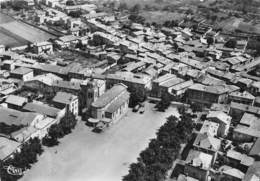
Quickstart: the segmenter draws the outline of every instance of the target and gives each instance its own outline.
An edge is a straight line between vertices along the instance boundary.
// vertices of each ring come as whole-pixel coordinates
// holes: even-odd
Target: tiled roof
[[[103,94],[93,103],[92,102],[92,106],[98,108],[102,108],[106,106],[108,104],[112,102],[115,98],[121,94],[121,93],[126,91],[126,86],[125,86],[121,84],[118,84],[114,86]]]

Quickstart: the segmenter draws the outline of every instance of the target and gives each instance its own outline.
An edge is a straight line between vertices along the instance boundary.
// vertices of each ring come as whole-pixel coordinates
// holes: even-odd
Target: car
[[[139,108],[140,110],[140,105],[138,104],[133,108],[133,112],[138,112]]]
[[[108,125],[102,122],[99,122],[92,131],[98,133],[100,133],[104,131],[108,126]]]
[[[140,106],[139,113],[142,114],[145,112],[145,107],[143,105],[141,108]]]

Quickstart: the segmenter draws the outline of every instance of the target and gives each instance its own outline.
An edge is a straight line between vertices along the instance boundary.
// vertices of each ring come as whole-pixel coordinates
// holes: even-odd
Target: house
[[[5,52],[5,46],[4,45],[0,45],[0,53]]]
[[[81,88],[80,83],[76,82],[62,80],[58,80],[53,82],[52,87],[54,91],[55,92],[59,92],[59,91],[71,93],[76,95],[80,92]]]
[[[206,181],[208,180],[209,172],[212,163],[213,157],[212,155],[200,151],[194,150],[190,150],[185,162],[185,167],[184,171],[185,175],[192,177],[201,181]]]
[[[36,137],[40,139],[41,139],[46,136],[51,125],[57,123],[57,119],[49,118],[51,117],[46,117],[42,115],[42,118],[37,120],[33,122],[31,126],[27,127],[23,127],[23,128],[11,134],[11,138],[17,141],[18,142],[23,143],[27,141],[31,138],[35,138]]]
[[[234,129],[233,134],[233,139],[237,140],[238,141],[245,142],[249,142],[256,138],[260,137],[259,132],[260,134],[260,118],[257,116],[253,114],[248,113],[244,113],[244,114],[236,128]]]
[[[228,134],[231,121],[232,118],[227,114],[221,111],[210,111],[208,115],[207,114],[207,119],[210,121],[215,122],[219,124],[218,135],[219,136],[224,137],[228,135],[226,134]]]
[[[257,159],[258,158],[259,160],[260,154],[260,138],[257,138],[257,139],[254,143],[250,150],[249,154],[248,155],[253,157]]]
[[[216,103],[212,104],[212,105],[210,109],[210,110],[215,111],[221,111],[227,113],[229,113],[230,107],[230,106],[226,104],[221,104]]]
[[[234,150],[233,151],[232,149],[227,151],[226,156],[228,160],[229,165],[235,168],[239,168],[241,170],[246,172],[246,171],[255,161],[255,159],[254,158],[247,155],[248,154],[243,154]]]
[[[179,98],[181,98],[189,87],[193,85],[195,83],[191,80],[189,80],[184,82],[183,82],[179,84],[175,85],[174,86],[169,89],[171,89],[171,93],[174,97]]]
[[[227,180],[238,181],[242,181],[242,178],[243,180],[245,174],[238,169],[230,167],[231,166],[224,165],[223,166],[219,168],[220,173],[219,178],[219,180]]]
[[[42,115],[34,113],[28,112],[23,112],[12,109],[6,108],[0,108],[0,123],[7,125],[26,126],[31,126],[34,121],[42,118]]]
[[[260,108],[258,107],[256,107],[244,104],[233,102],[231,102],[230,107],[229,115],[232,116],[233,119],[240,120],[244,114],[245,112],[257,115],[260,115]]]
[[[249,88],[251,93],[256,96],[258,96],[260,92],[260,82],[258,81],[254,81],[250,86]]]
[[[72,94],[64,92],[57,92],[56,96],[52,99],[52,101],[55,107],[60,108],[58,109],[62,109],[68,106],[68,108],[73,114],[77,116],[79,112],[79,102],[78,97]]]
[[[24,105],[28,102],[28,99],[26,98],[14,95],[10,95],[6,98],[5,102],[7,103],[7,107],[12,109],[21,110]]]
[[[249,105],[253,105],[255,98],[253,95],[246,91],[242,92],[242,93],[238,91],[237,92],[233,92],[228,95],[228,102],[235,102]]]
[[[206,120],[203,122],[203,124],[200,130],[200,134],[206,134],[212,137],[213,137],[217,136],[218,128],[219,130],[219,125],[218,123]]]
[[[72,44],[76,44],[79,40],[79,38],[73,35],[66,35],[64,36],[63,36],[59,38],[57,39],[59,40],[56,40],[57,45],[61,48],[65,48],[71,46]]]
[[[101,122],[112,123],[117,121],[123,116],[127,113],[128,109],[129,99],[130,95],[128,91],[127,92],[127,87],[123,84],[117,84],[100,96],[96,101],[91,104],[91,116],[92,118],[100,120]]]
[[[177,179],[177,181],[200,181],[198,179],[192,178],[192,177],[181,174],[180,173]]]
[[[106,86],[107,88],[111,88],[114,85],[119,83],[123,83],[125,85],[129,88],[130,92],[136,91],[136,92],[140,93],[141,96],[145,96],[148,90],[151,90],[151,83],[152,79],[150,76],[143,74],[140,73],[136,74],[129,72],[117,72],[113,74],[107,74],[106,77]]]
[[[152,82],[152,87],[151,96],[155,97],[160,98],[164,95],[169,93],[172,91],[170,91],[172,87],[186,81],[180,78],[179,78],[172,74],[166,74],[156,79]]]
[[[30,112],[37,113],[41,114],[45,116],[59,120],[61,118],[65,115],[65,109],[61,109],[55,108],[41,102],[37,102],[35,101],[33,102],[28,103],[23,107],[22,111],[26,112]]]
[[[23,0],[22,3],[23,1],[23,6],[28,7],[26,8],[33,7],[35,5],[35,1],[33,0]]]
[[[34,53],[38,54],[42,54],[46,53],[44,54],[49,54],[53,53],[53,44],[51,42],[43,41],[45,42],[34,43],[33,46]]]
[[[20,67],[16,69],[15,68],[12,72],[11,70],[10,77],[22,80],[23,81],[28,81],[32,79],[34,77],[34,73],[32,69],[24,67]]]
[[[252,106],[259,107],[260,107],[260,97],[258,95],[256,98],[255,96],[254,105]]]
[[[231,85],[221,85],[207,86],[200,84],[194,84],[188,88],[187,93],[187,101],[191,103],[195,103],[198,105],[202,105],[209,106],[213,104],[214,103],[225,103],[227,99],[228,94],[235,91],[239,90],[239,88],[235,86]]]
[[[260,161],[256,161],[252,166],[250,166],[245,175],[243,179],[243,181],[259,181],[260,179]]]
[[[240,142],[251,142],[260,137],[260,128],[258,127],[257,129],[248,127],[246,126],[241,125],[237,125],[235,129],[233,131],[233,139]]]
[[[4,137],[0,137],[0,161],[4,161],[11,157],[14,153],[20,150],[20,148],[19,148],[21,144],[17,142]]]
[[[24,86],[30,88],[39,90],[41,92],[53,92],[53,86],[54,82],[60,81],[63,79],[51,73],[46,73],[48,74],[44,74],[36,76],[34,78],[29,81],[24,82]]]
[[[221,144],[221,140],[212,136],[205,134],[198,134],[193,144],[193,149],[196,150],[201,151],[205,153],[210,154],[213,156],[213,160],[215,161],[217,154],[217,152],[220,148]]]
[[[6,78],[10,76],[10,72],[6,70],[0,70],[0,78]]]

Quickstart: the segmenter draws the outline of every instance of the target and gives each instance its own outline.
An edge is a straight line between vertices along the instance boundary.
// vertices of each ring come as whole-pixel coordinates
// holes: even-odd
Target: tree
[[[138,103],[143,102],[146,98],[147,95],[142,93],[143,92],[136,90],[138,89],[134,89],[129,87],[128,90],[130,93],[129,107],[135,107]]]
[[[73,0],[70,0],[66,1],[66,6],[74,6],[75,4]]]
[[[164,112],[166,108],[167,109],[170,105],[171,103],[171,99],[168,93],[164,93],[162,96],[161,100],[156,106],[156,108],[159,110],[157,111],[161,111]]]
[[[65,115],[60,121],[60,125],[64,133],[64,134],[68,134],[72,132],[70,131],[75,128],[77,121],[74,114],[67,110]]]
[[[208,46],[212,45],[214,42],[214,38],[212,37],[207,37],[207,42]]]
[[[133,13],[137,13],[138,14],[139,13],[141,9],[141,5],[139,4],[135,4],[131,9],[132,14]]]
[[[75,48],[78,49],[76,48],[83,49],[84,47],[84,46],[80,40],[76,45]]]
[[[148,42],[148,40],[147,36],[144,36],[143,40],[145,41],[143,42]]]
[[[7,7],[7,6],[5,2],[2,2],[1,5],[1,9],[6,9]]]
[[[232,39],[228,40],[225,44],[225,46],[229,48],[234,48],[232,49],[236,48],[237,44],[237,43],[236,39]]]
[[[73,11],[69,12],[69,14],[68,15],[74,18],[79,18],[82,14],[83,13],[79,10],[77,11]]]
[[[168,117],[166,123],[162,126],[160,128],[157,133],[157,138],[151,140],[148,146],[145,150],[140,153],[137,163],[130,164],[129,174],[123,177],[123,181],[133,181],[131,180],[140,181],[147,181],[164,180],[167,172],[172,165],[172,162],[176,159],[179,154],[181,148],[180,145],[186,142],[190,136],[192,131],[192,126],[187,125],[191,120],[185,117],[190,115],[185,113],[183,118],[180,121],[177,117],[173,116]],[[183,140],[183,132],[184,130],[184,135],[188,137]],[[185,134],[190,132],[190,135]],[[185,123],[180,123],[183,121]],[[185,127],[189,127],[186,129]]]
[[[16,11],[21,11],[19,10],[23,9],[23,2],[21,1],[13,1],[12,6],[13,10]]]
[[[129,9],[128,8],[128,7],[126,3],[124,2],[120,2],[118,9],[121,11]]]
[[[58,145],[59,141],[58,142],[58,138],[62,138],[65,135],[64,132],[59,124],[54,124],[49,128],[48,135],[43,138],[42,140],[42,144],[46,146],[53,146]]]

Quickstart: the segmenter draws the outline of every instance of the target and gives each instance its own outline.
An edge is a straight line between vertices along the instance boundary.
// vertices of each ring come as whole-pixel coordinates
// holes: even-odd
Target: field
[[[139,14],[144,17],[146,21],[150,23],[155,22],[159,24],[168,20],[178,20],[176,21],[181,20],[186,16],[184,14],[165,11],[144,11]]]
[[[21,46],[27,43],[26,42],[25,40],[23,41],[14,37],[4,33],[0,31],[0,44],[2,44],[6,46],[12,47],[17,46]]]
[[[66,50],[62,50],[64,51],[56,52],[52,55],[49,55],[49,57],[53,59],[55,58],[59,58],[64,59],[64,62],[71,63],[80,63],[83,68],[89,67],[99,62],[99,60],[91,57],[86,57],[80,54],[80,53],[73,52]]]
[[[122,177],[128,173],[129,164],[135,162],[140,152],[146,148],[150,139],[155,137],[156,130],[166,121],[166,117],[178,114],[175,108],[170,108],[165,112],[157,112],[152,110],[155,104],[146,103],[146,110],[144,114],[134,113],[130,110],[126,116],[116,124],[106,130],[102,133],[93,133],[90,128],[86,127],[83,121],[79,123],[73,133],[65,137],[58,146],[51,148],[45,148],[43,155],[38,158],[39,161],[29,170],[21,180],[24,181],[103,181],[120,181]]]
[[[4,23],[6,23],[14,21],[14,19],[6,15],[0,13],[0,25]]]
[[[31,26],[19,21],[17,21],[3,14],[0,14],[0,44],[2,44],[11,47],[25,45],[29,42],[33,43],[38,42],[45,41],[51,38],[55,38],[54,36],[46,32],[32,26]]]

